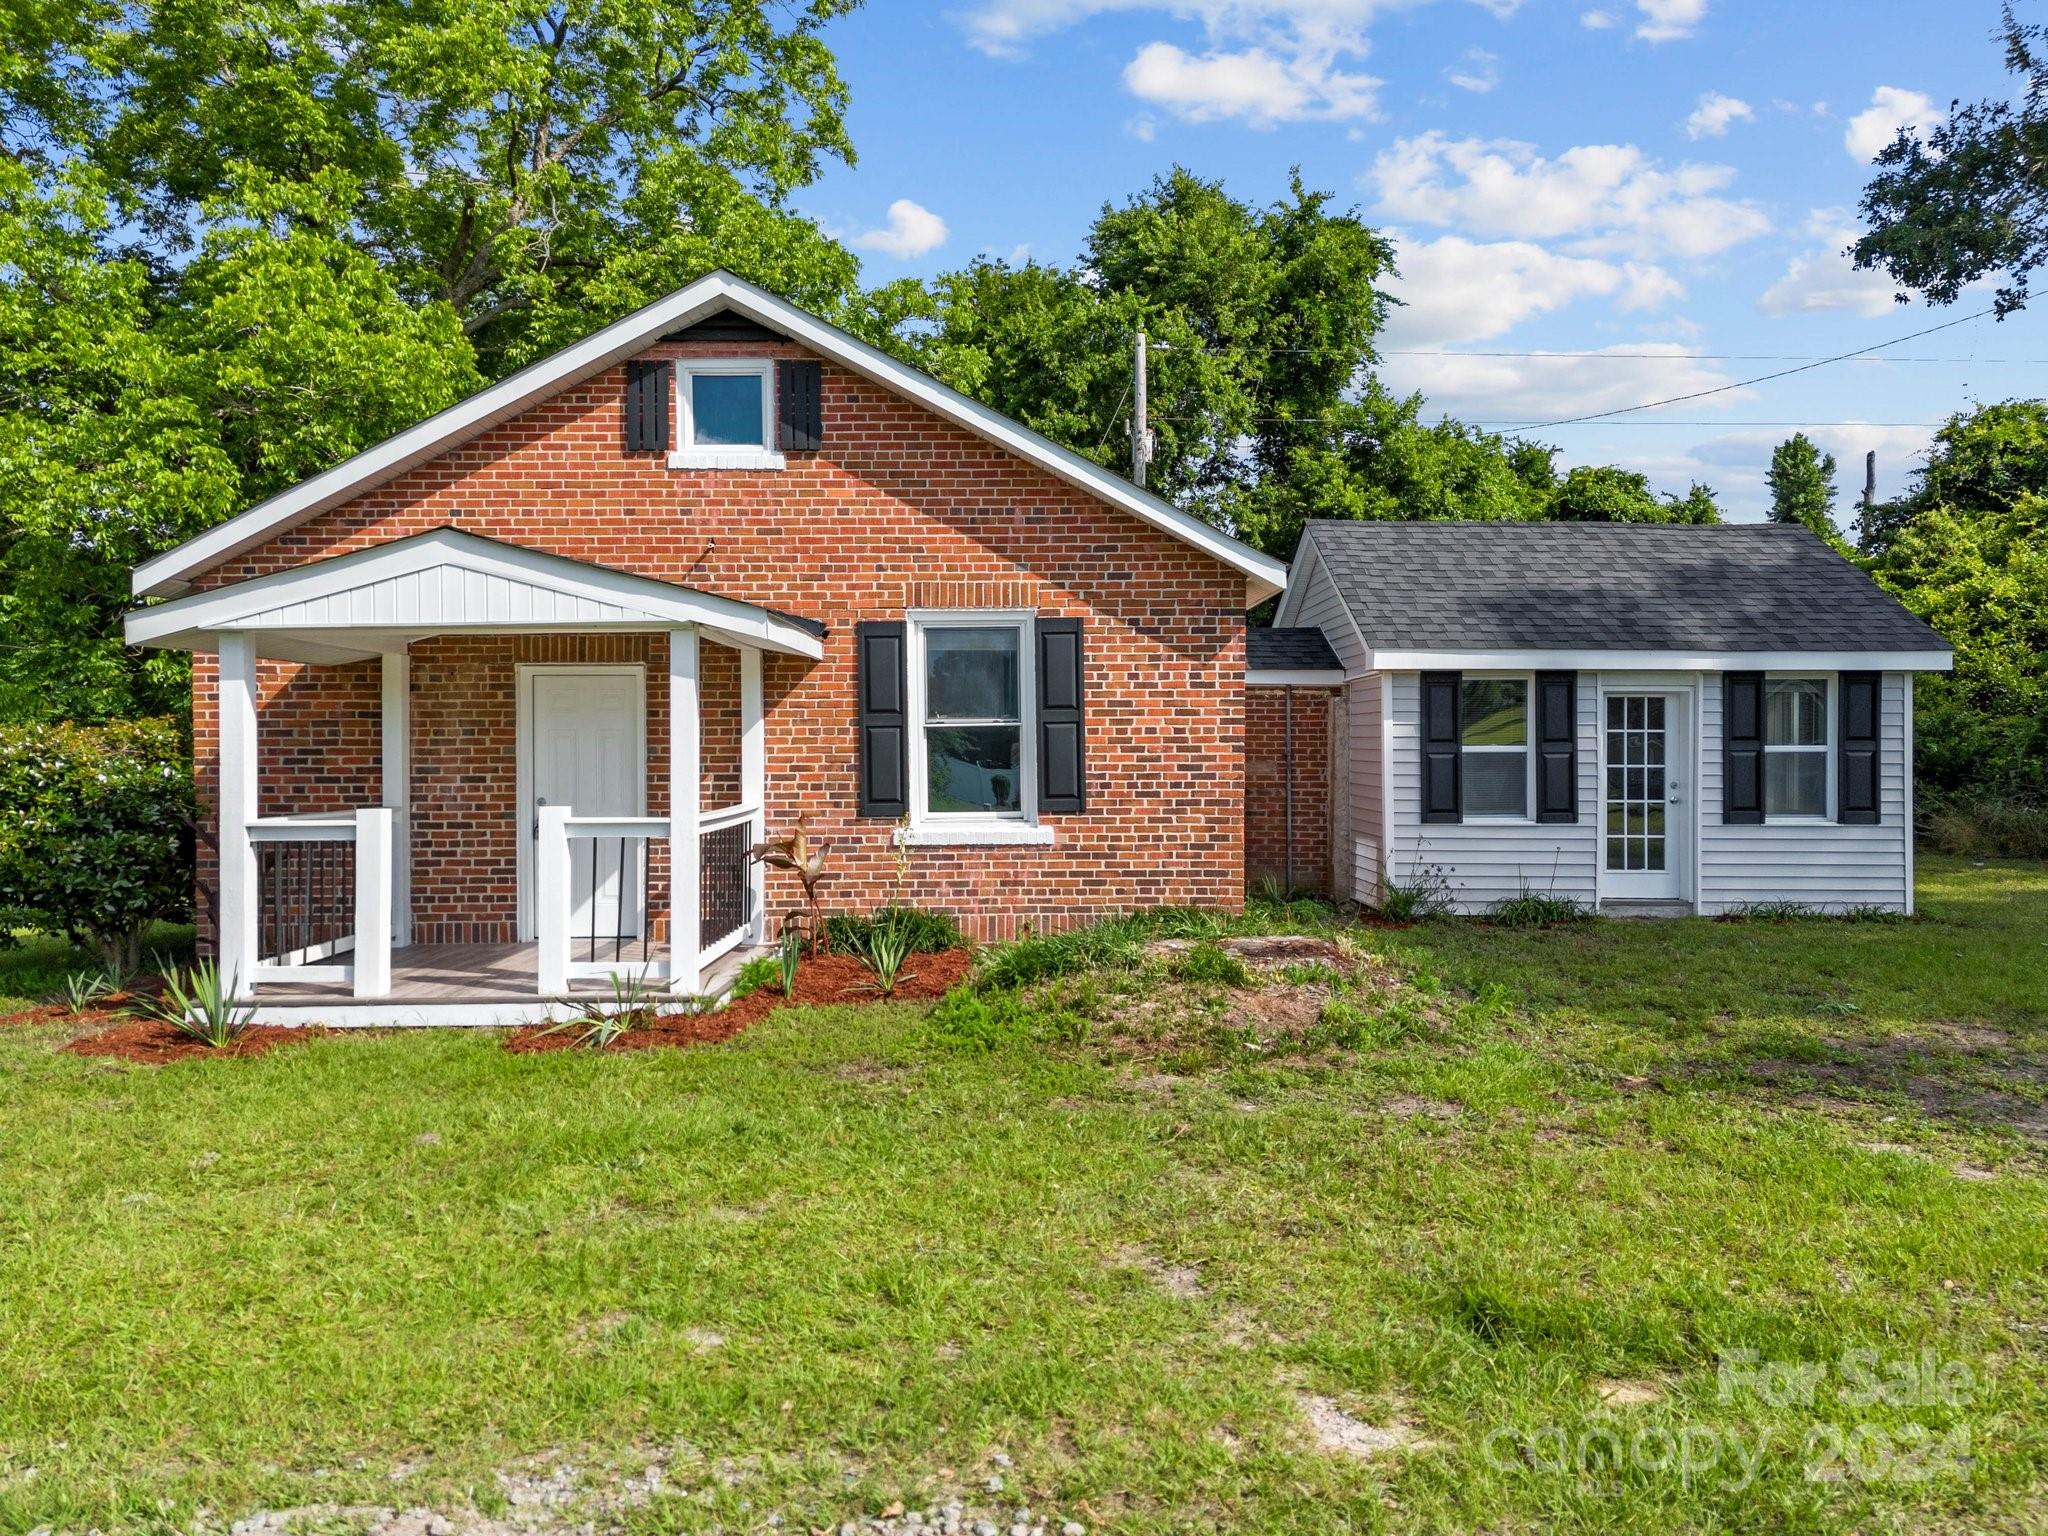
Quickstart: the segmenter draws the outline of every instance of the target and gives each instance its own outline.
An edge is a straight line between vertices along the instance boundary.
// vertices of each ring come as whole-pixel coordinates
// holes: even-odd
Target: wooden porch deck
[[[392,950],[392,989],[385,998],[357,999],[347,983],[259,983],[249,991],[259,1022],[370,1026],[519,1024],[564,1014],[566,1004],[609,998],[612,984],[606,977],[577,979],[568,993],[544,998],[538,991],[538,945],[528,944],[415,945]],[[722,1001],[746,961],[767,949],[741,945],[705,968],[701,995]],[[667,944],[628,940],[617,951],[620,978],[631,979],[644,964],[667,960]],[[610,939],[598,940],[594,954],[587,953],[588,941],[578,939],[571,959],[611,964],[615,946]]]

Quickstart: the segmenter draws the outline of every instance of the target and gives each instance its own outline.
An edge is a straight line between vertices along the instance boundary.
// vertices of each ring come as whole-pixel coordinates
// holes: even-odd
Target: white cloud
[[[1719,196],[1735,176],[1732,167],[1686,163],[1667,169],[1632,145],[1578,145],[1549,160],[1525,142],[1451,138],[1434,131],[1396,142],[1377,157],[1368,177],[1390,217],[1521,239],[1572,239],[1581,254],[1628,252],[1644,257],[1667,253],[1689,258],[1711,256],[1768,231],[1770,221],[1755,203]]]
[[[1517,13],[1524,0],[1473,0],[1473,2],[1493,15],[1497,20],[1507,20]]]
[[[897,199],[888,206],[886,226],[857,234],[851,242],[859,248],[877,251],[902,259],[909,259],[928,253],[943,244],[949,235],[947,225],[941,217],[909,199]]]
[[[1770,315],[1848,311],[1875,319],[1894,310],[1896,286],[1882,270],[1855,270],[1844,249],[1862,233],[1852,214],[1844,209],[1816,209],[1809,216],[1807,229],[1817,242],[1816,247],[1791,259],[1783,275],[1759,297],[1759,309]]]
[[[1451,84],[1474,93],[1485,94],[1496,88],[1500,80],[1500,57],[1486,49],[1473,48],[1465,51],[1458,63],[1448,66],[1444,73]]]
[[[1617,19],[1611,12],[1595,9],[1582,12],[1579,18],[1580,25],[1587,30],[1607,30],[1617,25]]]
[[[1708,0],[1636,0],[1637,9],[1644,19],[1637,26],[1635,36],[1650,42],[1665,42],[1689,37],[1704,16]]]
[[[1402,303],[1391,312],[1383,341],[1390,347],[1429,347],[1494,339],[1524,321],[1588,297],[1607,298],[1626,310],[1656,309],[1681,295],[1677,281],[1659,267],[1561,255],[1529,241],[1475,242],[1455,235],[1422,241],[1396,235],[1398,275],[1389,289]]]
[[[1867,165],[1892,141],[1901,126],[1912,126],[1924,131],[1937,127],[1946,120],[1946,114],[1924,93],[1891,86],[1879,86],[1873,91],[1869,108],[1847,119],[1843,143],[1850,156],[1860,164]]]
[[[1423,391],[1432,414],[1443,411],[1471,422],[1532,423],[1591,414],[1636,405],[1643,401],[1718,387],[1732,382],[1732,376],[1678,344],[1634,342],[1575,356],[1491,357],[1454,353],[1425,356],[1386,356],[1380,373],[1397,392]],[[1752,393],[1736,390],[1707,401],[1687,402],[1688,412],[1724,407]],[[1655,420],[1655,413],[1640,413],[1640,419]]]
[[[1428,4],[1430,0],[980,0],[961,17],[970,46],[1000,57],[1019,57],[1034,40],[1067,29],[1100,14],[1116,12],[1154,12],[1199,20],[1212,45],[1257,41],[1289,51],[1301,48],[1363,53],[1369,24],[1381,14]],[[1511,14],[1521,0],[1477,0],[1499,17]]]
[[[1685,126],[1689,137],[1695,140],[1705,137],[1723,137],[1736,121],[1754,121],[1755,114],[1749,103],[1718,92],[1708,91],[1701,96],[1696,107],[1686,120]]]
[[[1376,113],[1376,89],[1382,82],[1368,75],[1340,70],[1330,51],[1306,50],[1285,58],[1259,46],[1236,51],[1213,50],[1197,57],[1166,41],[1143,44],[1124,71],[1123,84],[1135,96],[1193,122],[1238,118],[1260,128],[1287,121],[1368,117]]]
[[[1157,131],[1157,120],[1149,113],[1138,113],[1126,122],[1125,129],[1133,137],[1141,142],[1150,143],[1155,140]]]

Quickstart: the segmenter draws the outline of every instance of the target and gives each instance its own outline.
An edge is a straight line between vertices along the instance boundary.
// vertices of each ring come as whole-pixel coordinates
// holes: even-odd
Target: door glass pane
[[[1527,814],[1527,755],[1523,752],[1469,752],[1464,753],[1464,813],[1469,816],[1522,816]]]
[[[1018,720],[1020,716],[1019,689],[1019,631],[1011,628],[933,628],[925,631],[927,684],[926,713],[927,720]]]
[[[1822,751],[1791,752],[1787,751],[1765,751],[1765,815],[1795,815],[1824,816],[1826,812],[1826,753]]]
[[[928,728],[926,737],[928,769],[929,809],[936,813],[984,812],[1015,813],[1020,809],[1020,758],[1021,728],[1016,725],[996,726],[953,726]]]
[[[704,374],[691,374],[692,424],[694,443],[707,446],[764,446],[763,387],[760,374]]]

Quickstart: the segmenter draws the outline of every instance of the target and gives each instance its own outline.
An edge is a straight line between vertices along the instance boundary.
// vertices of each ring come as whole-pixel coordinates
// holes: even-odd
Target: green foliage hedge
[[[15,921],[98,947],[110,968],[129,972],[139,964],[146,933],[153,922],[187,915],[194,883],[192,827],[194,796],[189,750],[178,728],[166,718],[86,726],[66,725],[0,727],[0,907]]]

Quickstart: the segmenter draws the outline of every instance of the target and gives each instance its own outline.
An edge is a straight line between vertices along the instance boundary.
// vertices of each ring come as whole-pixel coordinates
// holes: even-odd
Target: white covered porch
[[[761,870],[747,852],[765,833],[764,656],[777,653],[817,660],[823,626],[677,585],[443,529],[137,610],[128,617],[130,641],[217,655],[218,963],[261,1021],[342,1024],[506,1024],[557,1016],[586,998],[611,996],[614,976],[692,1000],[722,997],[743,956],[767,937]],[[452,637],[642,636],[655,675],[606,680],[632,667],[519,667],[518,792],[478,772],[477,818],[518,839],[518,927],[461,942],[415,943],[414,860],[426,836],[415,822],[414,655]],[[266,735],[259,719],[259,667],[266,660],[376,672],[376,765],[360,804],[265,815],[265,764],[293,745]],[[702,661],[711,646],[736,652],[736,733],[737,771],[718,774],[720,805],[704,805]],[[553,678],[564,701],[604,692],[642,701],[639,718],[618,724],[563,708],[548,738],[527,715],[532,672]],[[667,784],[665,815],[646,815],[649,769]],[[488,896],[503,907],[512,872],[491,865]],[[453,842],[446,794],[434,807],[435,837]],[[462,923],[422,924],[444,940]]]

